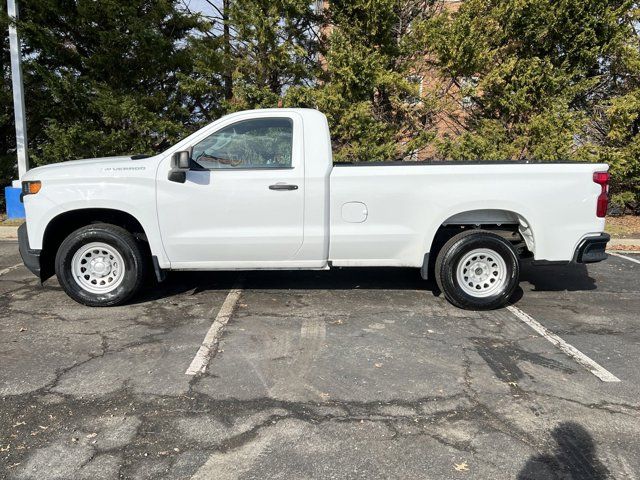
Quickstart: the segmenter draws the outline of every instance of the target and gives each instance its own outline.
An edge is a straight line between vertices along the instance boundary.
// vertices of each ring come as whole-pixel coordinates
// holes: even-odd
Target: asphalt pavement
[[[640,477],[640,256],[629,253],[590,266],[544,267],[523,266],[521,287],[512,298],[513,307],[489,312],[462,311],[451,306],[413,269],[348,269],[323,272],[174,273],[161,285],[152,285],[129,305],[112,308],[85,308],[67,297],[53,278],[42,286],[20,263],[16,242],[0,243],[0,479],[116,479],[120,478],[239,479],[378,479],[636,479]]]

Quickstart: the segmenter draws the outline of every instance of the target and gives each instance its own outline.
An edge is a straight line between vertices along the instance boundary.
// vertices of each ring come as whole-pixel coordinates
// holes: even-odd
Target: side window
[[[293,127],[292,120],[287,118],[263,118],[243,121],[228,126],[214,133],[194,146],[192,154],[192,160],[205,169],[263,168],[288,168],[292,166],[292,139]]]

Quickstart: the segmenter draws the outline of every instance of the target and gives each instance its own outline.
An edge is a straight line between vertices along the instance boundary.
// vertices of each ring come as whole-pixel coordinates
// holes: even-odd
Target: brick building
[[[419,101],[427,101],[437,107],[430,119],[428,128],[435,129],[436,137],[443,138],[450,135],[455,137],[464,131],[465,110],[470,106],[470,100],[460,96],[460,87],[471,86],[476,82],[478,78],[458,79],[449,78],[429,63],[429,57],[425,57],[424,63],[417,66],[416,73],[409,78],[418,85]],[[435,13],[442,10],[457,11],[463,0],[440,0],[428,7]],[[433,146],[428,147],[407,156],[406,160],[427,160],[435,157],[435,150]],[[317,11],[321,12],[329,7],[329,0],[316,0],[315,7]],[[331,35],[332,27],[329,23],[321,27],[319,33],[321,37],[326,38]],[[323,65],[325,60],[321,56],[320,61]]]

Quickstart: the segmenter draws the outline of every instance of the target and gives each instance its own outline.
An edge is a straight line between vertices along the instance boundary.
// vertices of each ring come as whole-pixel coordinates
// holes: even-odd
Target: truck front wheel
[[[122,304],[132,297],[140,288],[144,279],[145,260],[139,244],[130,232],[116,225],[100,223],[86,226],[71,233],[61,244],[57,252],[55,262],[55,271],[60,284],[67,294],[79,303],[90,306],[112,306]]]
[[[437,284],[449,302],[456,306],[464,309],[483,310],[498,308],[506,304],[519,283],[519,259],[510,242],[489,231],[476,230],[461,233],[450,239],[442,248],[438,254],[435,265],[435,273]]]

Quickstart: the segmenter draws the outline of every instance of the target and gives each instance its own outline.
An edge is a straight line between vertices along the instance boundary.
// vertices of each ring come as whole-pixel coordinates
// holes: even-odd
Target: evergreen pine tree
[[[420,96],[420,79],[416,79],[416,60],[412,46],[407,41],[411,23],[430,14],[429,3],[391,0],[336,0],[330,2],[327,13],[328,30],[324,70],[318,82],[311,87],[292,89],[287,98],[287,105],[302,105],[317,108],[328,116],[333,137],[336,161],[363,161],[399,159],[416,153],[427,145],[432,135],[429,121],[431,105]]]
[[[197,18],[179,9],[177,0],[76,0],[23,0],[20,27],[24,41],[27,102],[31,157],[37,163],[55,162],[74,158],[122,153],[150,153],[164,148],[185,134],[193,122],[193,99],[185,95],[179,87],[179,76],[191,72],[192,61],[188,48],[187,35],[198,26]]]
[[[443,78],[451,79],[457,87],[458,105],[448,112],[455,123],[462,126],[459,132],[447,136],[438,144],[441,156],[453,159],[515,159],[605,161],[611,163],[614,177],[613,191],[618,201],[640,200],[640,139],[638,132],[640,125],[640,45],[638,33],[638,4],[627,0],[465,0],[457,12],[444,12],[417,27],[414,33],[415,45],[422,45],[422,52]]]

